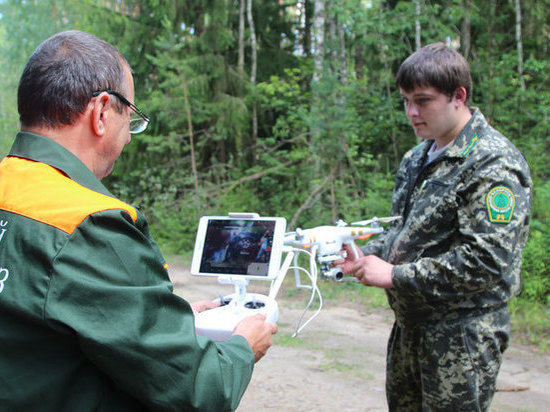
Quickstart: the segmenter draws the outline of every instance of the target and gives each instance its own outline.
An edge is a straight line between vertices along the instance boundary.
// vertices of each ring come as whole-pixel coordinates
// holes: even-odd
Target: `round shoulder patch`
[[[489,221],[497,223],[508,223],[511,221],[516,202],[514,193],[507,186],[498,186],[491,189],[486,196],[486,203]]]

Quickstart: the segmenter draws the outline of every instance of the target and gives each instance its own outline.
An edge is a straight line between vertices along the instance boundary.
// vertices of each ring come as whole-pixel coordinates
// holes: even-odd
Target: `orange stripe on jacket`
[[[79,184],[67,177],[60,171],[46,164],[16,157],[6,157],[0,164],[0,209],[8,211],[55,227],[67,233],[72,233],[78,225],[90,215],[97,212],[108,210],[123,210],[129,213],[133,220],[137,221],[137,211],[129,205],[119,200],[91,190]]]

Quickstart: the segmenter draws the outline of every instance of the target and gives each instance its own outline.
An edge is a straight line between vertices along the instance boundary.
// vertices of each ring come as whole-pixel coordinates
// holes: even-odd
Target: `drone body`
[[[311,249],[315,244],[317,247],[317,255],[320,262],[336,260],[342,258],[342,246],[345,244],[352,244],[355,239],[365,239],[375,234],[381,233],[384,230],[380,227],[376,228],[346,227],[332,226],[320,226],[315,228],[302,230],[298,229],[296,231],[295,239],[293,243],[294,246],[306,249]]]
[[[343,280],[343,274],[339,268],[333,268],[329,263],[346,257],[345,253],[342,249],[343,245],[353,245],[355,239],[366,239],[373,235],[382,233],[384,230],[379,224],[379,222],[388,222],[402,218],[398,216],[397,217],[381,218],[374,218],[369,220],[353,223],[356,225],[371,225],[367,227],[347,226],[345,222],[339,221],[336,226],[321,226],[309,229],[296,229],[296,231],[286,236],[285,241],[286,245],[293,246],[302,249],[315,249],[316,257],[321,266],[321,274],[325,277],[337,280]]]

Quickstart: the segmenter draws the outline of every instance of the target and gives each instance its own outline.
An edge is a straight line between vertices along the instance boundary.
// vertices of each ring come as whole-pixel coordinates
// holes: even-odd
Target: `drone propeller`
[[[388,223],[397,220],[402,219],[402,216],[392,216],[390,217],[385,217],[381,218],[375,217],[371,219],[355,222],[352,223],[352,225],[358,225],[363,226],[368,225],[372,223],[377,223],[379,222],[384,223]]]
[[[345,227],[349,225],[344,221],[341,219],[339,219],[335,222],[335,226],[338,227]]]

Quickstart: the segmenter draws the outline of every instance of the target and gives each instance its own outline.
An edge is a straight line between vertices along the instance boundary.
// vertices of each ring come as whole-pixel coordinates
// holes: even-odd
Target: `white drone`
[[[323,226],[307,229],[298,228],[293,232],[286,232],[284,244],[291,251],[306,252],[309,256],[310,266],[309,271],[298,265],[298,254],[288,254],[294,258],[293,266],[296,282],[296,287],[312,290],[311,298],[298,323],[294,337],[319,313],[322,307],[322,297],[317,285],[317,262],[320,266],[322,277],[338,281],[350,280],[357,281],[352,277],[345,277],[340,267],[332,267],[332,262],[346,257],[346,253],[343,249],[343,245],[350,245],[357,258],[357,251],[353,241],[357,239],[367,239],[373,235],[382,233],[384,230],[380,223],[388,223],[402,218],[401,215],[381,218],[375,217],[371,219],[355,222],[349,227],[346,222],[340,220],[333,226]],[[302,324],[302,319],[314,300],[316,294],[319,299],[319,306],[317,310],[307,321]],[[305,272],[311,280],[311,285],[305,285],[301,283],[299,270]]]
[[[353,247],[355,239],[369,239],[372,235],[382,233],[384,230],[380,223],[388,223],[402,218],[399,216],[393,216],[381,218],[375,217],[371,219],[355,222],[348,226],[347,223],[341,220],[337,221],[335,226],[321,226],[304,230],[297,228],[295,232],[290,232],[285,235],[285,245],[291,246],[297,248],[311,250],[315,255],[314,257],[320,265],[321,269],[321,275],[326,278],[332,279],[338,281],[344,280],[344,275],[340,268],[332,267],[331,263],[335,261],[347,257],[342,248],[345,244],[352,246],[352,250],[356,253],[356,248]]]

